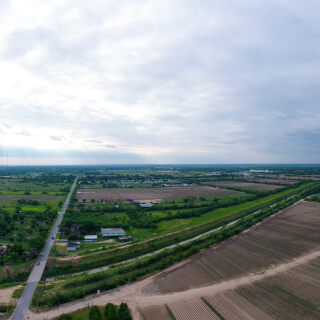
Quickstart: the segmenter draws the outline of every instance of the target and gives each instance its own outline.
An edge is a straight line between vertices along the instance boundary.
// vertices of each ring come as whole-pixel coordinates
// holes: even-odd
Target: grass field
[[[284,186],[272,184],[267,184],[250,182],[230,181],[212,181],[214,182],[208,181],[210,182],[203,182],[203,184],[207,184],[222,187],[231,187],[240,188],[244,190],[265,191],[272,191],[283,187]]]
[[[240,211],[245,210],[249,208],[272,200],[280,196],[285,196],[286,194],[290,194],[293,190],[287,190],[274,194],[252,201],[251,201],[230,207],[225,208],[221,208],[208,213],[206,213],[199,217],[195,217],[186,219],[182,219],[171,221],[163,221],[158,224],[159,230],[165,231],[168,227],[172,231],[178,231],[182,230],[186,228],[193,227],[197,225],[206,223],[208,221],[214,221],[233,214]]]
[[[53,195],[57,193],[61,194],[65,194],[71,187],[71,183],[47,183],[37,182],[37,180],[33,181],[26,181],[22,179],[8,179],[4,180],[0,180],[0,194],[17,194],[22,195],[27,191],[33,194],[37,195],[44,194],[51,194]]]

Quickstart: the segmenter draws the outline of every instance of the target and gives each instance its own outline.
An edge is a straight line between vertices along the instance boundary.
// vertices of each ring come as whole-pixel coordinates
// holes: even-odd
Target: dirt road
[[[5,304],[9,304],[15,301],[14,297],[13,299],[12,296],[13,292],[17,289],[21,288],[23,286],[19,285],[17,286],[16,286],[4,289],[0,289],[0,303]]]
[[[98,297],[73,302],[47,312],[36,314],[29,310],[27,315],[30,320],[36,320],[51,319],[58,316],[63,313],[70,313],[83,308],[89,303],[90,305],[95,304],[103,307],[106,303],[111,302],[118,304],[123,301],[127,302],[132,311],[134,320],[142,320],[138,308],[147,306],[167,303],[171,303],[176,301],[185,300],[205,295],[221,292],[268,277],[287,270],[320,256],[320,249],[304,256],[300,257],[289,262],[277,265],[257,274],[251,274],[246,276],[205,287],[191,289],[186,291],[170,294],[147,294],[142,292],[142,289],[153,281],[154,276],[148,278],[142,281],[125,286],[111,291]]]

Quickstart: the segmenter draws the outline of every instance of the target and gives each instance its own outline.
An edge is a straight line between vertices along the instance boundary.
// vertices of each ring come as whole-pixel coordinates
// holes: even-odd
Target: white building
[[[84,237],[84,241],[89,242],[96,242],[97,240],[97,235],[85,235]]]

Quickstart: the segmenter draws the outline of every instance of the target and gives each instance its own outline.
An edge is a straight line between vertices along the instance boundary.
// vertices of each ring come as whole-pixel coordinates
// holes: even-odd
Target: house
[[[151,208],[153,205],[154,204],[149,202],[147,203],[140,203],[140,207],[145,208]]]
[[[89,242],[96,242],[97,240],[97,235],[85,235],[84,237],[84,241]]]
[[[130,236],[128,237],[120,237],[118,238],[120,242],[127,242],[132,241],[132,237]]]
[[[101,234],[103,238],[107,238],[122,237],[126,237],[126,235],[125,231],[121,228],[102,228],[101,230]]]
[[[2,246],[0,248],[0,256],[4,256],[6,252],[6,247]]]
[[[72,224],[71,228],[70,229],[72,234],[80,235],[79,234],[79,226],[76,224]]]
[[[76,249],[80,248],[80,242],[68,241],[67,246],[67,251],[76,251]]]

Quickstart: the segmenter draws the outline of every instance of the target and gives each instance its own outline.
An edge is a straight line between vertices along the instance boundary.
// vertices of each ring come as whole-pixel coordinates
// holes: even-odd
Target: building
[[[68,241],[67,246],[67,251],[76,251],[76,249],[80,248],[80,242]]]
[[[154,205],[153,204],[149,202],[147,203],[140,203],[140,207],[145,208],[150,208]]]
[[[97,240],[97,235],[85,235],[84,237],[84,241],[89,242],[96,242]]]
[[[128,237],[120,237],[118,238],[120,242],[127,242],[132,241],[132,237],[130,236]]]
[[[126,237],[126,235],[125,231],[121,228],[102,228],[101,230],[101,234],[103,238],[111,238]]]
[[[0,256],[4,256],[6,252],[6,247],[2,246],[0,248]]]

